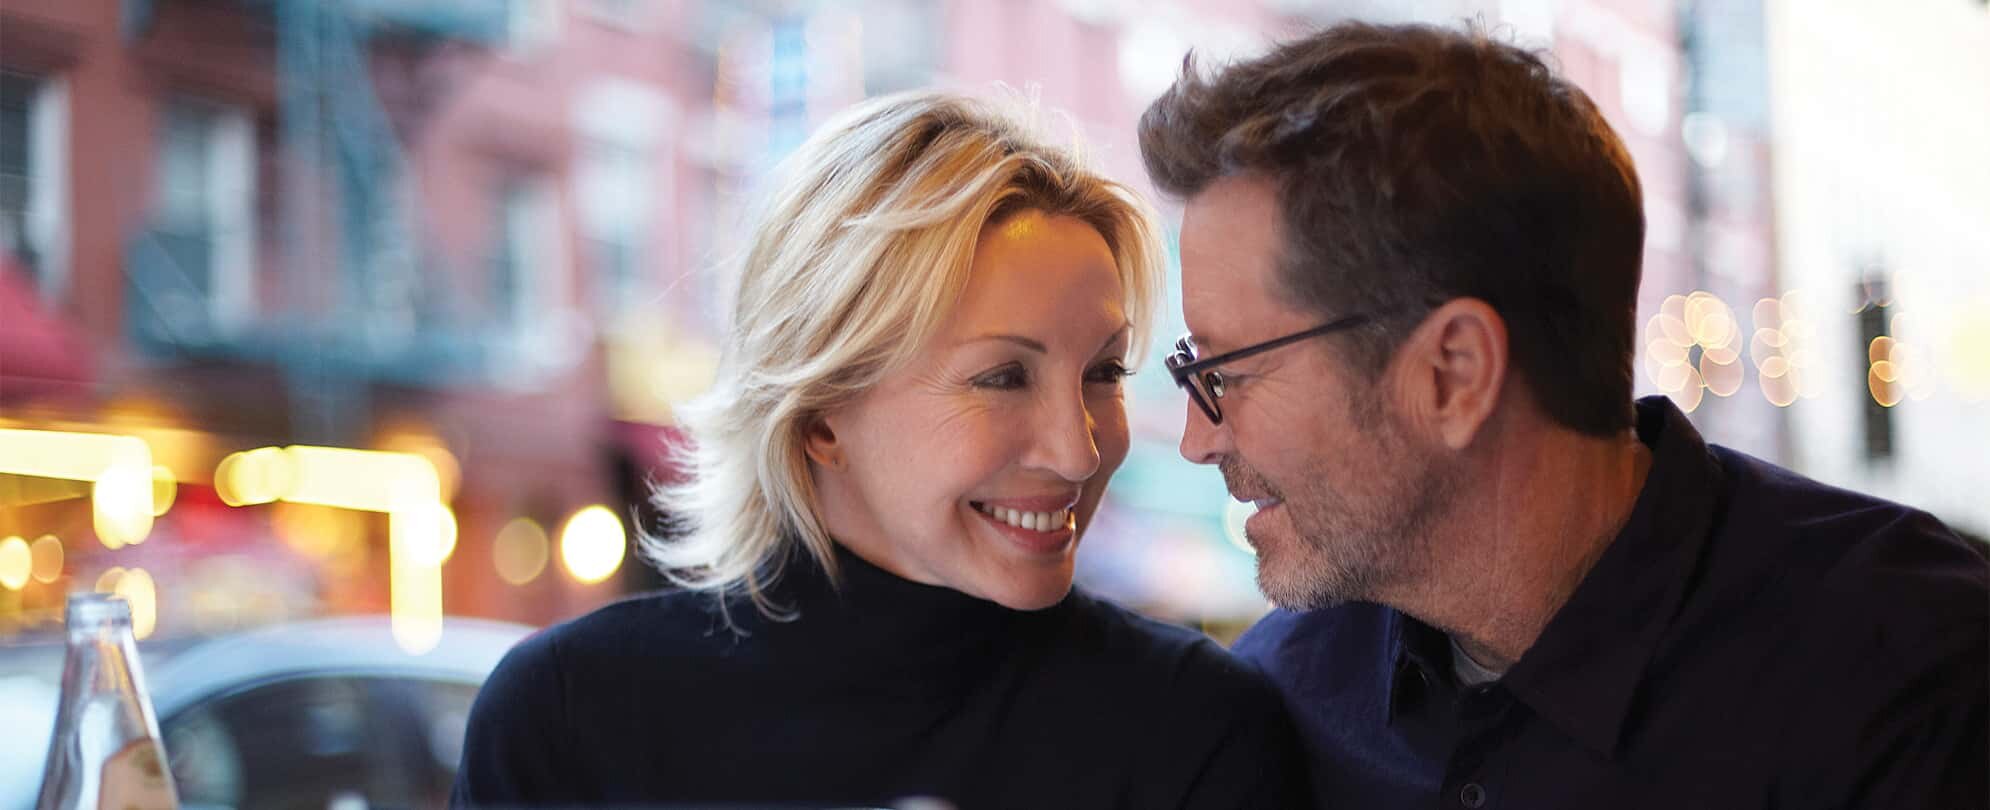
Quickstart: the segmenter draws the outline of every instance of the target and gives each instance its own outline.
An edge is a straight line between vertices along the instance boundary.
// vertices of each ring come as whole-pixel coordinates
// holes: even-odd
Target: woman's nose
[[[1086,481],[1097,472],[1102,461],[1095,437],[1096,422],[1081,392],[1079,396],[1047,405],[1043,417],[1036,422],[1032,446],[1037,466],[1055,473],[1064,480],[1074,482]]]

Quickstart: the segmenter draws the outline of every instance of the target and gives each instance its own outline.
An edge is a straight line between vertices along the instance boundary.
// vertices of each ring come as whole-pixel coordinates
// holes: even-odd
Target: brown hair
[[[1630,156],[1588,96],[1549,67],[1539,55],[1492,39],[1482,31],[1343,23],[1203,77],[1190,56],[1177,83],[1147,109],[1140,122],[1140,143],[1148,173],[1165,193],[1190,198],[1218,179],[1235,175],[1260,175],[1274,184],[1283,214],[1284,249],[1278,276],[1287,293],[1324,315],[1381,313],[1379,322],[1350,341],[1355,366],[1373,376],[1434,303],[1460,297],[1483,299],[1505,318],[1517,374],[1552,419],[1573,429],[1602,436],[1632,424],[1632,357],[1644,227],[1640,186]]]

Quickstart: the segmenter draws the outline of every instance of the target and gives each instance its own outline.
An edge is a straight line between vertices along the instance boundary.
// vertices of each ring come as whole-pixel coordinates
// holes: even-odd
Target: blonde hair
[[[1132,190],[1087,168],[1073,151],[1051,146],[1020,118],[988,102],[940,92],[912,92],[881,97],[858,104],[824,125],[782,165],[778,182],[755,219],[738,275],[716,381],[708,392],[679,410],[679,421],[693,441],[678,459],[687,476],[656,488],[652,499],[669,521],[664,534],[641,539],[643,556],[677,586],[725,595],[744,592],[769,617],[782,615],[767,595],[798,545],[836,581],[834,545],[820,521],[803,432],[821,415],[852,400],[914,357],[954,308],[964,288],[983,227],[1025,210],[1076,218],[1093,226],[1105,240],[1118,269],[1136,347],[1143,347],[1165,263],[1152,212]]]

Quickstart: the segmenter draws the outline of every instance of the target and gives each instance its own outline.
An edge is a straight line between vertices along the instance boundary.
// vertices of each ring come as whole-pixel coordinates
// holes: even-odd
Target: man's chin
[[[1294,576],[1295,572],[1289,568],[1283,568],[1261,556],[1258,560],[1257,583],[1260,591],[1274,606],[1285,610],[1299,612],[1333,607],[1355,600],[1353,596],[1324,582],[1302,576]]]

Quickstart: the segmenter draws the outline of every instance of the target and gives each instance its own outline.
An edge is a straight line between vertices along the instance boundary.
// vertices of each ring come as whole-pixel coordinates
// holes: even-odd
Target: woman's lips
[[[1025,512],[1007,507],[972,501],[971,510],[999,534],[1024,550],[1034,554],[1060,553],[1067,549],[1075,537],[1075,511],[1067,508],[1037,512]]]

